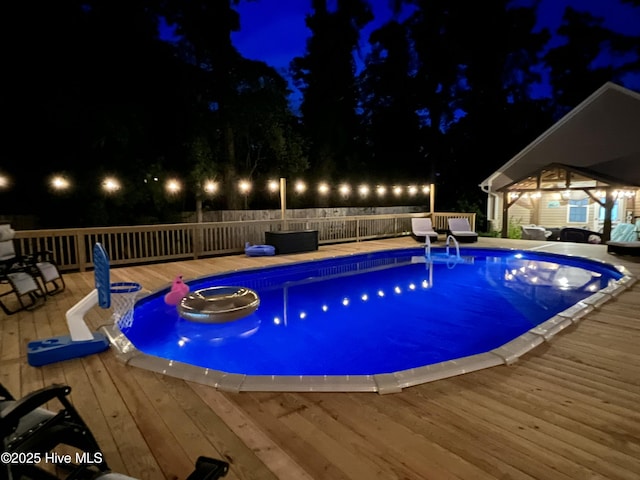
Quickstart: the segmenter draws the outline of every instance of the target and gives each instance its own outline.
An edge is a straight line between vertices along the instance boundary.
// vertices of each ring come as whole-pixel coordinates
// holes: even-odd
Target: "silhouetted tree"
[[[294,59],[292,66],[294,76],[303,94],[301,108],[304,130],[310,141],[310,162],[313,170],[319,177],[330,178],[339,167],[341,172],[354,170],[358,164],[356,144],[359,136],[359,124],[356,113],[356,97],[354,51],[358,46],[360,29],[373,18],[368,4],[362,0],[338,0],[335,11],[328,11],[327,0],[312,0],[313,14],[307,17],[307,24],[312,33],[307,45],[307,52],[305,56]]]
[[[600,57],[610,46],[610,42],[617,36],[612,31],[604,27],[602,18],[598,18],[589,13],[578,11],[568,6],[564,12],[562,24],[557,33],[566,41],[561,44],[550,49],[545,56],[545,61],[551,71],[549,79],[556,108],[556,117],[561,116],[574,107],[607,81],[615,81],[615,68],[610,64],[596,64]]]
[[[420,120],[417,113],[417,96],[415,79],[412,75],[414,66],[407,30],[396,21],[392,21],[373,32],[369,40],[372,50],[365,62],[366,67],[359,79],[361,104],[361,116],[366,128],[368,166],[375,174],[389,178],[413,180],[417,176],[422,155],[420,136]]]

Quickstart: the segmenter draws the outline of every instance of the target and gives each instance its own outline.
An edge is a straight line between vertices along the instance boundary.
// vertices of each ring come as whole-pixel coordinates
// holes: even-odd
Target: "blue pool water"
[[[257,291],[261,301],[258,311],[246,317],[226,324],[195,323],[180,318],[175,307],[164,303],[167,288],[139,300],[134,308],[132,325],[121,330],[137,349],[147,354],[219,371],[250,375],[369,375],[394,372],[485,352],[501,346],[622,277],[613,266],[585,259],[525,251],[481,249],[461,249],[462,263],[444,257],[443,250],[433,249],[435,262],[425,262],[424,248],[413,248],[388,251],[227,273],[186,282],[192,291],[212,286],[244,286]]]

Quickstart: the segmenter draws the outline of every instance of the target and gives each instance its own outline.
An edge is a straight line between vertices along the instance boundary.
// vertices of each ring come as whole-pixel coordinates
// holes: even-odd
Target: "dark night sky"
[[[261,60],[276,68],[287,77],[286,70],[294,57],[303,55],[306,47],[306,40],[310,33],[305,24],[305,17],[310,11],[311,0],[255,0],[241,2],[237,8],[240,14],[241,30],[233,35],[234,44],[243,56],[250,59]],[[540,28],[545,26],[554,31],[560,24],[563,12],[566,6],[571,6],[579,10],[587,10],[594,14],[605,18],[605,26],[623,33],[638,34],[640,29],[640,8],[634,8],[627,4],[623,4],[616,0],[543,0],[540,7]],[[365,45],[370,33],[391,16],[391,12],[388,6],[390,0],[372,0],[375,18],[363,31],[362,40]],[[530,4],[531,0],[521,0],[521,4]],[[640,87],[640,77],[633,83]]]

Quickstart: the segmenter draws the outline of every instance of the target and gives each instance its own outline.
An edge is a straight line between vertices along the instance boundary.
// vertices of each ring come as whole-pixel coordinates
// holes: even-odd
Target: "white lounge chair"
[[[438,236],[437,232],[433,229],[432,222],[430,218],[411,218],[412,230],[412,235],[416,240],[421,242],[425,242],[427,235],[432,243],[438,240]]]
[[[471,229],[468,219],[464,218],[449,218],[448,221],[449,231],[452,236],[461,243],[470,243],[478,241],[478,234]]]
[[[527,226],[521,226],[521,238],[524,240],[547,240],[548,237],[551,236],[552,232],[547,230],[543,227],[534,225],[529,225]]]

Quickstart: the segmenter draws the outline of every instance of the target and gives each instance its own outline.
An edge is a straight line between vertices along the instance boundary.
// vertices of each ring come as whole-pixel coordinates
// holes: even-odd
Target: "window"
[[[589,200],[588,198],[585,198],[581,200],[569,200],[568,218],[568,222],[579,223],[583,223],[587,221],[588,206]]]

